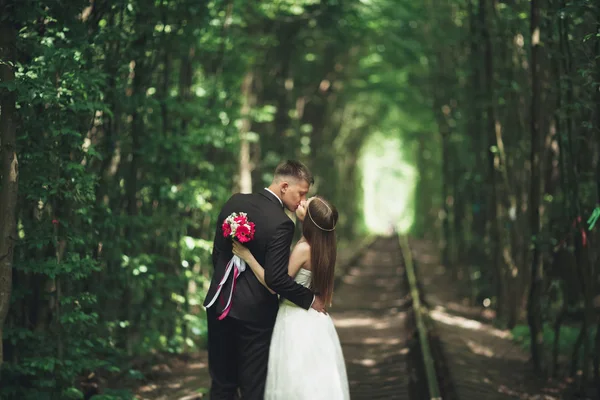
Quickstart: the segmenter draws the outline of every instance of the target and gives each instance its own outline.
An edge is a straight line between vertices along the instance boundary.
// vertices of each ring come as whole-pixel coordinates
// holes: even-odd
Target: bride
[[[307,311],[297,306],[286,299],[280,305],[270,345],[267,380],[264,400],[345,400],[350,398],[345,364],[339,339],[332,320],[327,314],[320,313],[311,308]],[[302,237],[295,246],[290,256],[288,274],[295,277],[295,281],[317,293],[324,299],[325,304],[331,304],[336,256],[336,244],[335,227],[338,217],[337,210],[321,197],[313,197],[299,207],[295,214],[302,223]],[[264,270],[246,247],[234,241],[233,252],[246,261],[259,281],[270,291],[264,280]]]

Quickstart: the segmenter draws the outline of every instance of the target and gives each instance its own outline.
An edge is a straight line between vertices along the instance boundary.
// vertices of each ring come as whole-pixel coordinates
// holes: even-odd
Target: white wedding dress
[[[286,300],[280,305],[271,341],[265,395],[265,400],[350,400],[348,382],[345,364],[339,339],[332,320],[329,315],[322,314],[311,308],[307,311]],[[310,289],[311,271],[301,268],[295,278],[296,282]]]

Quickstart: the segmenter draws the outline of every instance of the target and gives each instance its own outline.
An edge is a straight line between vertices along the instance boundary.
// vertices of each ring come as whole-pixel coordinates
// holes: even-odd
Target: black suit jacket
[[[231,239],[223,237],[221,226],[226,218],[233,212],[246,212],[249,220],[255,224],[255,234],[254,239],[245,244],[265,270],[265,281],[271,289],[304,309],[309,309],[313,300],[313,292],[294,281],[288,274],[290,248],[294,232],[294,224],[285,213],[279,199],[265,189],[254,194],[235,194],[225,203],[218,217],[212,256],[214,270],[212,280],[204,303],[205,307],[213,297],[224,274],[228,262],[233,256]],[[238,278],[232,300],[232,305],[228,315],[241,320],[261,322],[274,324],[278,308],[278,296],[270,293],[258,280],[248,266],[246,270]],[[220,298],[227,299],[230,291],[232,278],[230,277],[221,292]],[[218,313],[222,312],[224,304],[219,298],[213,305]]]

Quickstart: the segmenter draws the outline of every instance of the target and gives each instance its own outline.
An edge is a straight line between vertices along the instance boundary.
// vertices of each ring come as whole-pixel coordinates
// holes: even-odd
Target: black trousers
[[[239,387],[242,400],[263,400],[267,373],[269,350],[273,327],[272,323],[268,325],[239,320],[228,316],[220,322],[217,318],[216,312],[213,306],[207,310],[209,367],[211,378],[210,400],[234,400]]]

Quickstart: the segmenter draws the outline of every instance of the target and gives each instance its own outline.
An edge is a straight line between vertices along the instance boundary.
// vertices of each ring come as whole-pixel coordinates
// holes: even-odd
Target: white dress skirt
[[[330,316],[318,312],[313,309],[305,310],[286,300],[280,305],[271,341],[265,395],[265,400],[350,400],[346,367],[339,339],[332,320]],[[310,287],[311,271],[301,268],[294,280],[305,287]]]

